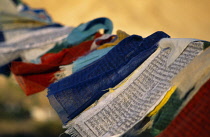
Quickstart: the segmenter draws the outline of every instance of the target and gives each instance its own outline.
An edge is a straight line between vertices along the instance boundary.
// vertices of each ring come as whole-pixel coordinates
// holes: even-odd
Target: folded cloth
[[[190,63],[175,76],[171,82],[173,86],[174,87],[170,88],[176,91],[170,96],[167,95],[172,91],[170,90],[168,91],[165,96],[161,101],[155,108],[147,117],[150,117],[150,122],[149,126],[143,128],[146,130],[139,129],[131,130],[133,132],[129,132],[125,134],[128,135],[135,134],[137,137],[137,135],[141,137],[148,136],[156,136],[162,132],[175,117],[179,112],[191,99],[197,92],[196,87],[195,89],[196,82],[202,83],[202,84],[206,82],[210,77],[210,60],[207,59],[210,58],[210,47],[209,49],[210,43],[208,42],[203,41],[204,47],[204,51],[193,59]],[[179,49],[180,46],[182,50],[184,46],[186,48],[187,48],[185,44],[190,39],[186,39],[185,38],[181,39],[173,39],[169,40],[169,39],[166,41],[170,41],[167,45],[171,45],[175,43],[179,44],[173,48],[176,48],[172,51],[179,51],[184,52]],[[169,54],[169,59],[176,59],[177,55],[178,54],[171,54],[171,56]],[[162,104],[166,98],[170,98],[169,99],[166,104]],[[162,43],[167,39],[163,39],[158,43],[160,44],[164,44]],[[153,112],[159,112],[155,115],[154,116],[155,113]],[[162,45],[161,48],[164,46],[165,45]]]
[[[62,41],[66,36],[67,38],[67,34],[71,32],[72,28],[70,27],[63,26],[59,24],[51,24],[53,25],[48,25],[41,27],[32,29],[28,29],[24,31],[27,33],[23,33],[20,35],[18,35],[18,31],[16,37],[12,38],[14,37],[10,36],[10,39],[4,42],[0,42],[0,56],[1,60],[0,62],[0,66],[8,63],[17,58],[21,56],[22,53],[26,50],[32,49],[35,48],[41,48],[47,45],[58,42]],[[9,35],[11,35],[15,34],[9,31],[8,32],[4,32]],[[8,34],[11,33],[13,34]]]
[[[80,44],[80,43],[85,41],[91,37],[92,36],[100,30],[98,29],[104,29],[104,34],[111,34],[113,29],[113,25],[111,20],[107,18],[97,18],[95,19],[90,21],[86,23],[81,24],[73,29],[72,32],[71,32],[63,43],[64,44],[59,44],[57,45],[52,49],[47,52],[48,53],[56,52],[60,51],[64,48],[65,48],[76,45]]]
[[[91,41],[86,41],[74,47],[69,48],[62,51],[58,53],[49,53],[41,58],[43,62],[41,63],[43,64],[37,64],[21,62],[12,62],[11,70],[15,75],[17,78],[16,80],[24,91],[26,95],[29,95],[42,91],[49,86],[49,84],[53,83],[56,79],[55,80],[54,75],[57,71],[61,70],[59,68],[60,65],[66,65],[71,63],[81,56],[85,55],[86,54],[90,51],[91,43],[92,45],[93,40],[89,40]],[[98,33],[94,36],[97,37],[102,36]]]
[[[119,83],[132,72],[157,49],[157,43],[160,39],[170,37],[163,32],[157,32],[144,39],[142,37],[135,35],[128,37],[123,40],[104,56],[92,64],[82,70],[75,73],[70,76],[50,85],[48,89],[48,98],[52,106],[58,113],[63,123],[65,123],[74,118],[103,95],[103,94],[107,92],[106,89],[113,87]]]
[[[103,35],[94,41],[91,46],[91,50],[94,50],[98,47],[104,44],[105,43],[107,43],[112,42],[116,40],[118,36],[116,35],[109,34],[105,34]]]
[[[209,115],[210,117],[210,105],[209,107],[210,101],[209,97],[210,95],[210,91],[209,93],[210,85],[210,78],[200,89],[197,93],[190,101],[181,111],[169,125],[158,137],[194,137],[192,136],[199,137],[205,137],[209,136],[210,127],[209,123],[210,123]]]
[[[169,59],[167,61],[167,66],[168,66],[174,62],[177,57],[181,54],[188,45],[190,43],[194,41],[201,41],[197,39],[187,38],[164,38],[166,39],[162,39],[160,42],[161,48],[170,48],[171,50],[171,54],[170,52]]]
[[[90,50],[91,46],[94,40],[88,40],[90,41],[86,41],[82,43],[77,46],[72,47],[64,49],[61,51],[57,53],[47,53],[41,57],[41,60],[42,64],[50,64],[65,65],[69,64],[76,60],[77,58],[86,54],[91,51]],[[95,39],[101,36],[101,34],[97,33],[96,32],[94,39]]]
[[[0,26],[2,31],[6,31],[18,29],[28,29],[32,28],[39,27],[46,25],[48,25],[48,23],[44,22],[42,22],[30,19],[17,16],[12,15],[10,14],[4,13],[0,13],[1,18],[0,19]]]
[[[189,100],[198,92],[194,92],[191,90],[196,88],[195,87],[196,83],[201,82],[201,78],[205,76],[208,80],[210,76],[209,77],[210,71],[210,59],[209,61],[210,55],[210,48],[204,50],[199,56],[195,57],[191,63],[185,68],[172,80],[172,84],[176,86],[177,88],[176,90],[170,98],[169,100],[158,113],[154,116],[154,120],[151,130],[150,128],[150,133],[155,136],[162,132],[169,124],[175,117],[179,111],[185,104],[189,102]]]
[[[117,30],[117,39],[115,41],[107,43],[105,43],[97,48],[97,49],[101,49],[114,46],[118,44],[118,43],[124,39],[129,36],[127,33],[121,30]]]
[[[107,34],[111,34],[113,29],[113,25],[111,20],[107,18],[97,18],[92,20],[87,23],[82,24],[77,27],[74,29],[72,31],[68,37],[67,36],[67,41],[69,45],[75,45],[80,43],[87,39],[88,37],[96,33],[100,29],[104,29],[104,33]]]
[[[92,52],[86,56],[80,58],[76,60],[73,64],[73,69],[72,71],[73,73],[84,67],[100,58],[109,52],[113,47],[114,46],[118,44],[118,43],[124,39],[129,36],[128,34],[123,31],[119,30],[117,32],[117,37],[112,43],[112,41],[107,43],[107,42],[105,43],[101,46],[99,46],[98,50]],[[96,38],[96,42],[98,42],[97,40]],[[92,46],[91,47],[92,49]]]
[[[32,33],[31,36],[32,34],[34,35],[38,35],[37,33],[43,34],[44,32],[48,32],[49,34],[50,30],[51,32],[53,28],[58,30],[64,27],[66,27],[62,25],[57,23],[52,23],[54,24],[49,24],[38,27],[28,28],[19,29],[7,30],[1,32],[4,34],[4,35],[6,39],[7,43],[9,43],[18,42],[18,41],[23,39],[28,36],[30,36],[30,34],[27,33]],[[70,28],[73,29],[73,27]],[[33,34],[34,32],[35,34]],[[69,32],[70,34],[70,31]]]
[[[99,50],[94,51],[87,55],[76,60],[73,64],[73,69],[72,71],[73,73],[93,62],[100,58],[110,51],[113,47],[114,46],[116,45],[125,38],[129,36],[128,34],[123,31],[119,30],[117,30],[117,35],[112,35],[106,34],[99,38],[95,40],[91,47],[91,49],[97,48]],[[107,38],[108,36],[108,39],[104,39],[103,41],[103,38]],[[112,41],[109,41],[110,40]]]
[[[90,64],[99,59],[110,51],[113,47],[107,47],[109,48],[105,48],[100,50],[96,50],[92,52],[87,55],[80,58],[73,62],[73,66],[72,70],[74,74],[75,72],[80,70]]]
[[[194,42],[189,44],[187,48],[177,58],[168,68],[167,63],[171,49],[167,48],[163,49],[158,48],[151,56],[130,75],[127,78],[114,88],[114,92],[111,91],[103,100],[99,101],[97,105],[80,114],[79,116],[68,123],[66,133],[75,136],[115,136],[113,135],[120,136],[129,131],[133,127],[144,119],[161,101],[171,87],[171,81],[173,77],[177,74],[198,55],[203,51],[203,42]]]

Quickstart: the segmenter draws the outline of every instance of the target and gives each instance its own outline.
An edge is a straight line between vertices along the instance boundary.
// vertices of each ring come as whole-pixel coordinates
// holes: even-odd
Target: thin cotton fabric
[[[118,44],[118,43],[124,39],[129,36],[127,33],[121,30],[117,30],[117,38],[114,42],[106,43],[105,43],[97,48],[97,49],[101,49],[114,46]]]
[[[42,27],[24,30],[22,34],[17,34],[19,33],[18,29],[15,35],[12,31],[5,32],[5,35],[9,35],[10,39],[9,40],[4,42],[0,42],[0,56],[1,60],[0,65],[3,65],[8,63],[19,57],[21,57],[21,55],[24,51],[35,48],[42,48],[47,45],[50,44],[58,42],[61,42],[67,35],[67,34],[71,32],[71,28],[69,27],[63,26],[59,24],[54,24],[50,25],[47,25]]]
[[[72,31],[68,37],[67,36],[67,41],[69,45],[75,45],[80,43],[87,39],[88,37],[94,34],[100,29],[104,29],[104,33],[107,34],[111,34],[113,29],[113,25],[111,20],[107,18],[97,18],[93,20],[92,20],[87,23],[82,24],[77,27],[74,29]]]
[[[21,87],[24,91],[26,95],[29,95],[42,91],[49,86],[49,84],[53,83],[56,79],[55,80],[54,75],[57,71],[61,70],[59,68],[60,65],[66,65],[71,63],[79,57],[89,52],[93,40],[91,40],[82,43],[74,47],[69,48],[65,49],[58,53],[49,53],[42,57],[42,64],[38,64],[19,62],[12,62],[11,70],[15,75],[17,81]],[[98,32],[95,36],[97,37],[102,36]]]
[[[107,43],[115,41],[117,39],[117,35],[105,34],[103,35],[94,41],[91,46],[91,50],[94,50],[98,47],[104,44],[105,43]]]
[[[64,49],[61,51],[57,53],[47,53],[41,57],[41,62],[44,64],[51,64],[66,65],[71,63],[79,57],[85,55],[83,54],[87,54],[90,50],[91,45],[93,42],[93,40],[89,40],[91,41],[86,41],[77,46],[72,47]],[[101,34],[97,33],[96,34],[94,39],[101,36]]]
[[[1,60],[0,61],[0,73],[5,74],[3,75],[10,76],[10,70],[11,62],[19,58],[25,62],[29,62],[32,60],[36,60],[37,57],[41,56],[44,52],[41,50],[45,49],[49,50],[54,43],[61,42],[70,33],[73,27],[69,27],[53,22],[47,12],[43,9],[33,9],[31,8],[20,0],[1,0],[0,3],[0,56]],[[40,50],[36,53],[35,50]]]
[[[150,132],[155,136],[162,132],[169,124],[174,118],[178,112],[193,96],[196,92],[194,93],[190,90],[195,89],[196,82],[200,82],[204,81],[200,78],[206,76],[208,81],[208,79],[210,71],[210,61],[208,60],[210,56],[210,48],[207,48],[198,56],[194,58],[194,60],[176,76],[172,81],[172,82],[177,88],[166,104],[158,113],[154,118],[154,122]]]
[[[48,89],[48,98],[52,106],[56,111],[64,124],[75,117],[79,114],[98,99],[105,93],[108,91],[107,89],[116,85],[120,82],[131,73],[153,53],[157,48],[157,43],[160,39],[170,37],[163,32],[157,32],[144,39],[141,36],[133,35],[123,40],[104,56],[89,66],[75,73],[70,76],[50,85]]]
[[[96,50],[92,52],[86,56],[80,58],[73,62],[73,66],[72,70],[74,74],[75,72],[80,70],[93,62],[99,59],[110,51],[113,47],[107,47],[109,48],[105,48],[100,50]]]
[[[81,43],[88,40],[90,38],[96,33],[97,33],[99,29],[104,29],[104,34],[111,34],[113,29],[113,25],[111,20],[108,18],[97,18],[85,23],[83,23],[72,30],[72,31],[65,40],[62,44],[55,45],[55,47],[47,52],[48,53],[55,53],[62,50],[64,48],[65,48],[80,44]]]
[[[205,137],[209,136],[210,127],[209,123],[210,123],[209,115],[210,117],[210,105],[209,107],[210,102],[209,98],[210,94],[209,90],[210,88],[210,78],[200,89],[198,92],[182,110],[178,115],[170,124],[158,137],[194,137],[192,136],[199,137]]]
[[[146,134],[152,136],[156,136],[162,132],[171,122],[176,116],[179,112],[181,110],[182,110],[192,97],[196,94],[200,87],[197,85],[201,85],[203,84],[209,79],[210,75],[210,62],[208,59],[210,56],[210,48],[206,48],[208,49],[204,49],[204,51],[193,59],[186,67],[181,70],[181,72],[176,75],[173,79],[171,83],[175,89],[175,91],[167,102],[161,109],[154,117],[151,117],[152,126],[140,135],[143,136]],[[166,96],[162,99],[161,103],[162,102]],[[162,103],[155,107],[157,108]],[[146,115],[149,117],[152,115]],[[168,90],[167,94],[170,92]],[[205,45],[205,42],[202,43]]]
[[[209,42],[198,42],[199,47],[204,43],[204,52],[200,53],[201,49],[195,47],[187,48],[188,45],[196,46],[197,39],[168,39],[169,36],[163,32],[157,32],[143,39],[141,36],[134,35],[130,36],[125,32],[118,30],[116,35],[111,35],[113,29],[113,25],[110,19],[103,17],[94,19],[86,23],[82,23],[75,28],[61,25],[53,22],[51,18],[44,9],[33,9],[19,0],[0,0],[0,7],[0,73],[9,76],[11,69],[17,81],[26,94],[30,95],[45,90],[49,85],[48,98],[52,106],[56,111],[64,124],[70,121],[67,125],[68,130],[65,132],[74,136],[79,135],[81,130],[82,135],[103,135],[107,136],[113,135],[132,136],[138,135],[143,137],[147,136],[170,137],[177,136],[182,137],[189,136],[204,137],[209,136],[210,122],[209,91],[210,87]],[[169,56],[166,65],[168,67],[177,68],[188,65],[174,79],[165,82],[170,83],[172,87],[159,102],[160,103],[149,107],[149,112],[144,115],[144,121],[140,117],[141,113],[139,105],[134,107],[134,112],[131,108],[132,113],[128,114],[124,106],[130,108],[126,104],[119,96],[122,93],[114,89],[122,88],[128,78],[133,83],[137,83],[135,76],[132,80],[130,74],[137,68],[145,67],[142,63],[157,52],[161,47]],[[110,104],[114,109],[116,116],[107,108],[108,116],[99,113],[100,106],[102,104],[106,107]],[[151,83],[152,79],[143,78],[138,84],[130,86],[131,92],[140,91],[138,87],[146,81]],[[118,96],[117,101],[125,105],[117,105],[109,100],[114,94]],[[170,72],[167,69],[159,75],[164,77],[171,78]],[[99,29],[103,29],[105,35],[101,35],[97,33]],[[93,123],[89,121],[94,113],[96,117]],[[132,101],[132,96],[124,97],[125,100]],[[189,64],[182,58],[186,58],[193,61]],[[94,106],[97,109],[90,111],[86,110]],[[110,123],[118,121],[114,126]],[[143,100],[142,104],[147,103],[147,100]],[[162,70],[157,68],[157,74]],[[143,74],[147,74],[146,68]],[[64,74],[69,75],[66,79]],[[113,120],[108,120],[113,116]],[[92,123],[88,127],[88,122]],[[105,135],[105,130],[109,131]],[[167,53],[170,48],[170,54]],[[156,100],[152,99],[150,103]],[[96,126],[96,132],[93,130]],[[187,54],[184,53],[186,48]],[[58,78],[56,74],[60,74]],[[149,92],[144,93],[149,95]],[[135,117],[139,118],[132,120]],[[87,121],[83,123],[86,118]],[[104,94],[109,91],[110,93]]]
[[[189,63],[193,60],[194,57],[202,53],[203,49],[203,42],[197,42],[195,43],[190,43],[186,49],[176,60],[170,67],[167,67],[167,62],[171,50],[168,48],[161,50],[159,48],[128,77],[118,85],[114,89],[115,91],[106,96],[104,100],[100,102],[94,107],[82,113],[76,118],[69,122],[67,126],[68,128],[65,133],[75,136],[107,136],[109,137],[115,135],[123,134],[132,128],[135,124],[139,122],[158,105],[163,98],[165,94],[171,87],[170,80],[182,69]]]

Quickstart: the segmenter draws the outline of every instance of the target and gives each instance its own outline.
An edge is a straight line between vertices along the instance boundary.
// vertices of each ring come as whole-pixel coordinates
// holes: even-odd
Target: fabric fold
[[[96,33],[100,29],[104,29],[104,33],[107,34],[111,34],[113,29],[113,25],[111,20],[107,18],[103,17],[105,18],[97,18],[90,21],[86,23],[80,25],[74,29],[72,31],[67,38],[67,41],[69,45],[75,45],[79,44],[85,40],[90,36]]]
[[[161,46],[159,47],[164,48],[171,48],[171,52],[169,56],[169,59],[167,61],[167,66],[171,65],[178,57],[191,42],[196,41],[201,41],[197,39],[187,38],[166,38],[164,39],[163,39],[159,42]]]
[[[89,53],[91,45],[93,41],[94,40],[89,40],[91,41],[86,41],[76,46],[65,49],[60,52],[56,53],[48,53],[41,57],[42,63],[43,64],[37,64],[21,62],[12,62],[11,71],[18,77],[17,81],[22,88],[26,95],[31,95],[31,94],[43,91],[46,88],[52,83],[56,80],[54,76],[56,72],[60,71],[59,66],[64,65],[70,64],[71,63],[81,56],[85,55],[85,54]],[[102,35],[98,33],[94,36],[98,37]],[[31,87],[33,87],[33,90],[31,90]],[[24,83],[21,81],[25,81]],[[36,86],[39,85],[41,86]]]
[[[64,116],[70,120],[74,118],[103,95],[103,94],[107,92],[106,89],[113,87],[122,81],[126,77],[150,56],[157,48],[157,44],[160,39],[170,37],[163,32],[157,32],[144,39],[142,37],[135,35],[128,37],[123,40],[111,50],[104,56],[92,64],[85,68],[55,83],[54,83],[49,86],[48,97],[54,96],[61,105],[68,115]],[[56,110],[58,114],[61,115],[57,110],[61,108],[52,107]],[[61,119],[64,124],[69,121]]]
[[[143,120],[147,115],[155,109],[155,108],[161,101],[172,86],[170,82],[177,74],[193,60],[193,58],[202,53],[203,49],[203,43],[199,42],[194,42],[189,44],[182,54],[177,58],[174,63],[167,68],[167,60],[170,53],[170,49],[164,49],[162,50],[159,48],[134,71],[125,82],[121,83],[123,85],[117,87],[114,92],[112,92],[104,98],[104,100],[99,101],[97,105],[90,109],[82,113],[76,118],[69,122],[67,126],[68,128],[65,133],[70,134],[77,136],[101,136],[105,137],[117,135],[122,135],[131,129],[137,124]],[[127,67],[124,68],[128,69]]]

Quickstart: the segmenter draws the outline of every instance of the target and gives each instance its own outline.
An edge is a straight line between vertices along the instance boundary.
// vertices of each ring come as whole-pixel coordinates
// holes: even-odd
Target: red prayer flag
[[[41,57],[42,62],[41,64],[37,64],[13,61],[11,66],[11,70],[14,74],[16,79],[20,86],[22,88],[26,95],[29,95],[42,91],[55,81],[54,76],[55,73],[59,71],[59,66],[63,65],[67,65],[70,64],[78,58],[90,52],[90,48],[94,40],[90,40],[82,43],[76,46],[64,49],[61,51],[57,53],[48,53]],[[94,39],[101,36],[101,34],[97,33],[96,32]]]

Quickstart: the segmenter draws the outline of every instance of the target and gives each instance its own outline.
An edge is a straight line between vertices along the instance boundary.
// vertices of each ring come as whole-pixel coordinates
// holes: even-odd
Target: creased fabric
[[[118,43],[124,39],[129,36],[127,33],[121,30],[117,30],[117,34],[115,35],[117,35],[117,39],[116,40],[112,42],[106,43],[98,47],[97,49],[101,49],[114,46],[118,44]]]
[[[106,89],[113,87],[123,80],[126,77],[134,70],[157,49],[157,43],[160,39],[166,37],[170,37],[163,32],[157,32],[144,39],[142,37],[135,35],[129,37],[123,40],[104,56],[89,66],[75,73],[70,76],[50,85],[48,93],[48,98],[52,106],[57,112],[64,124],[65,123],[72,119],[79,114],[86,108],[96,101],[98,99],[105,93],[107,92]],[[53,105],[58,104],[60,105]],[[68,84],[71,83],[71,85]]]
[[[210,120],[209,118],[210,114],[210,105],[209,107],[210,102],[209,98],[210,94],[209,90],[210,88],[210,78],[200,89],[198,92],[190,101],[181,111],[177,116],[169,125],[158,137],[184,137],[190,137],[194,136],[199,137],[205,137],[209,136],[210,124],[209,126]]]
[[[90,48],[92,43],[93,43],[93,40],[89,40],[91,41],[86,41],[77,46],[72,47],[64,49],[61,51],[57,53],[47,53],[42,56],[41,59],[42,64],[53,64],[66,65],[71,63],[79,57],[85,55],[83,54],[88,54],[86,53],[90,52]],[[96,34],[94,39],[101,36],[101,34],[97,33]]]
[[[49,84],[53,83],[56,79],[55,80],[54,75],[57,71],[61,70],[59,68],[60,65],[66,65],[71,63],[79,57],[89,52],[91,44],[92,44],[93,40],[91,40],[82,43],[76,46],[65,49],[58,53],[49,53],[42,56],[42,64],[38,64],[19,62],[12,62],[11,70],[15,75],[17,78],[16,79],[19,84],[24,91],[26,95],[30,95],[39,92],[43,90],[49,86]],[[99,32],[98,34],[97,32],[96,37],[100,36]],[[32,90],[31,86],[32,87],[34,88]],[[36,86],[39,85],[41,86]]]
[[[180,97],[180,98],[184,98],[182,97],[187,93],[184,91],[189,91],[203,74],[204,76],[206,71],[207,73],[209,69],[210,71],[210,59],[209,61],[210,55],[210,43],[208,43],[209,47],[205,49],[205,51],[194,59],[192,63],[191,63],[172,80],[172,84],[178,87],[179,87],[180,91],[183,91],[179,93]],[[205,45],[205,42],[204,43]]]
[[[105,34],[95,40],[92,44],[91,46],[91,50],[93,50],[98,49],[96,48],[104,44],[105,43],[112,42],[116,40],[117,39],[117,35]]]
[[[187,38],[164,38],[166,39],[162,39],[160,42],[161,48],[171,48],[171,51],[170,56],[167,62],[167,66],[168,66],[173,63],[176,59],[184,50],[189,44],[190,43],[194,41],[201,41],[197,39]]]
[[[47,52],[48,53],[55,53],[60,51],[65,48],[71,47],[79,44],[90,39],[93,35],[99,31],[99,29],[104,29],[104,34],[111,34],[113,29],[113,25],[111,20],[107,18],[103,17],[105,18],[97,18],[90,21],[86,23],[83,23],[73,29],[72,31],[63,42],[64,43],[60,44],[54,45],[56,46]]]
[[[88,37],[96,33],[100,29],[104,29],[104,33],[107,34],[111,34],[113,29],[113,25],[111,20],[107,18],[103,17],[105,18],[97,18],[90,21],[86,23],[80,25],[74,29],[72,31],[68,37],[67,36],[67,41],[69,45],[75,45],[80,43],[87,39]]]
[[[68,123],[66,133],[75,136],[105,136],[122,135],[131,129],[137,124],[143,120],[161,101],[171,86],[170,82],[172,78],[182,70],[188,64],[192,61],[194,57],[200,54],[203,50],[203,42],[199,42],[195,43],[190,43],[184,51],[173,63],[173,64],[167,67],[167,60],[171,50],[167,48],[162,50],[159,48],[128,77],[125,81],[120,83],[121,86],[117,85],[115,91],[106,96],[104,100],[98,102],[96,106],[80,114],[79,116]]]
[[[23,33],[23,34],[13,38],[11,36],[10,40],[3,42],[0,43],[0,56],[1,60],[0,62],[0,66],[6,64],[19,57],[21,57],[21,54],[26,50],[32,49],[35,48],[41,48],[49,44],[50,44],[62,41],[67,35],[70,31],[71,33],[71,28],[69,27],[64,26],[57,24],[53,24],[55,25],[48,25],[46,26],[28,30],[31,33]]]
[[[109,48],[105,48],[100,50],[96,50],[92,52],[87,55],[80,58],[73,62],[73,67],[72,69],[73,73],[80,70],[81,69],[85,67],[95,61],[99,59],[106,54],[111,50],[112,50],[113,47],[107,47]]]
[[[175,92],[176,88],[174,85],[173,87],[170,87],[172,88],[168,91],[167,92],[163,99],[161,101],[154,109],[155,110],[153,110],[146,116],[150,117],[156,114],[168,101],[173,93]]]
[[[207,81],[210,77],[210,63],[208,59],[210,55],[210,48],[209,48],[205,50],[201,53],[201,54],[195,57],[191,63],[186,67],[172,80],[172,84],[176,87],[177,87],[175,92],[172,95],[169,100],[158,113],[154,116],[154,120],[152,128],[150,129],[150,133],[155,136],[162,132],[169,124],[175,117],[177,114],[189,101],[197,92],[194,92],[190,90],[192,89],[196,89],[194,88],[196,84],[197,83],[202,82],[205,77],[206,77]],[[187,88],[182,88],[184,87],[189,87]],[[198,65],[201,64],[203,65]]]
[[[31,19],[24,19],[26,18],[22,19],[22,18],[11,15],[9,15],[5,13],[0,13],[1,17],[0,22],[1,22],[0,26],[2,29],[0,30],[7,31],[17,29],[27,29],[39,27],[43,26],[48,25],[48,23],[36,21]]]

